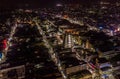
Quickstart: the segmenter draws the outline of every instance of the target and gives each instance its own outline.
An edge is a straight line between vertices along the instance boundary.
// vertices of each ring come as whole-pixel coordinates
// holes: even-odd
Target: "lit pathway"
[[[58,67],[58,71],[59,70],[61,74],[64,79],[67,79],[67,76],[63,67],[62,66],[61,62],[58,57],[56,53],[54,51],[52,47],[49,43],[46,36],[44,31],[42,29],[40,25],[39,25],[37,20],[33,20],[36,24],[40,34],[41,34],[46,47],[47,47],[49,52],[48,52],[51,57],[51,58],[55,63]]]
[[[9,49],[11,43],[10,43],[13,38],[14,33],[15,34],[17,26],[17,22],[11,29],[10,36],[7,41],[7,46],[5,50],[5,54],[6,56]]]
[[[14,35],[16,31],[17,26],[17,22],[14,26],[12,26],[10,34],[8,39],[7,40],[7,45],[5,49],[2,51],[4,52],[3,57],[0,62],[1,63],[6,61],[6,57],[10,46],[11,46],[11,40],[12,40]]]

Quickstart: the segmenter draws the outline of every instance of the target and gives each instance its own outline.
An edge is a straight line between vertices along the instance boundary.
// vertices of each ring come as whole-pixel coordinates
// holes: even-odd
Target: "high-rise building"
[[[72,48],[74,46],[74,42],[72,34],[68,33],[66,33],[64,37],[64,48]]]

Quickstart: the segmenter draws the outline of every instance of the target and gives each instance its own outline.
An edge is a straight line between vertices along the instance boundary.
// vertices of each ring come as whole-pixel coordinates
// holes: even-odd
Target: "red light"
[[[2,44],[3,42],[3,46],[2,46],[4,50],[7,46],[7,40],[5,40],[7,39],[3,40]]]

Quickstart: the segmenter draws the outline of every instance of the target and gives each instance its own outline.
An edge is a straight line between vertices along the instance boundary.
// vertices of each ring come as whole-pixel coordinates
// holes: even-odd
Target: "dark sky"
[[[51,6],[55,4],[56,2],[56,0],[0,0],[0,7],[19,7],[24,5],[27,6],[34,6],[35,7],[40,6],[41,7],[48,6],[52,5]]]
[[[76,2],[79,3],[83,3],[88,4],[92,2],[100,1],[102,0],[0,0],[0,7],[5,7],[9,8],[16,7],[27,6],[31,7],[29,6],[34,7],[48,7],[55,6],[56,3],[72,3]],[[108,0],[110,1],[112,0]]]

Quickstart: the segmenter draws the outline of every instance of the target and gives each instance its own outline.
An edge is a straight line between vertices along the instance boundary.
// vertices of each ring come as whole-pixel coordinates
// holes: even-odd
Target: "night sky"
[[[0,6],[1,8],[5,7],[8,8],[21,7],[49,7],[53,6],[52,7],[56,5],[54,4],[61,3],[76,3],[74,2],[79,3],[84,3],[88,4],[92,2],[100,1],[102,0],[0,0]],[[109,0],[107,1],[111,1],[113,0]]]
[[[54,0],[0,0],[0,7],[17,7],[26,6],[39,7],[52,6],[58,1]]]

